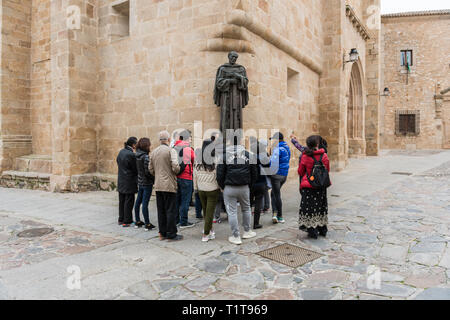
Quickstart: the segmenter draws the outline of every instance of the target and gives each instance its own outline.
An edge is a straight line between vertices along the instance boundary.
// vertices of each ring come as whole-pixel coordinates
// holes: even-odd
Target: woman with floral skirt
[[[308,237],[315,239],[320,235],[325,237],[328,231],[328,209],[327,192],[326,188],[317,189],[312,186],[308,178],[310,176],[316,161],[321,161],[329,173],[330,170],[329,159],[324,149],[319,149],[319,147],[321,140],[320,136],[312,136],[307,139],[307,147],[302,158],[298,169],[298,173],[301,178],[301,196],[302,196],[299,213],[299,229],[308,232]]]

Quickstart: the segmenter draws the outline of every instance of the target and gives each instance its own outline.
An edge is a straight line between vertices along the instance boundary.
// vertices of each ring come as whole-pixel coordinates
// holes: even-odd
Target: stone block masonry
[[[213,101],[214,80],[217,67],[226,62],[228,52],[235,49],[240,55],[239,62],[248,69],[250,102],[244,111],[244,129],[279,129],[287,136],[294,132],[303,143],[310,134],[322,134],[329,142],[333,169],[340,170],[347,166],[348,158],[377,154],[379,149],[379,49],[378,29],[368,27],[369,8],[379,8],[379,0],[347,1],[327,0],[287,1],[217,0],[115,0],[4,0],[0,14],[2,33],[2,62],[0,137],[0,172],[13,170],[15,162],[23,173],[31,170],[20,157],[45,157],[49,159],[49,189],[53,191],[77,191],[114,188],[104,176],[113,176],[117,173],[116,156],[128,136],[149,137],[155,148],[159,130],[193,129],[195,121],[201,121],[203,131],[218,128],[220,113]],[[355,64],[342,64],[352,48],[357,48],[361,59]],[[357,136],[349,136],[349,121],[359,130]],[[349,99],[352,83],[359,86],[354,100]],[[293,149],[292,178],[298,163],[298,156]],[[349,106],[355,110],[354,114],[348,112]]]
[[[450,9],[441,11],[417,12],[387,15],[382,17],[382,26],[383,40],[382,45],[384,86],[389,88],[391,93],[390,97],[383,99],[384,111],[381,120],[383,148],[390,149],[394,148],[407,149],[434,149],[449,148],[450,134],[450,113],[445,111],[450,109],[448,93],[440,95],[442,91],[450,87]],[[407,113],[417,113],[419,117],[416,130],[417,134],[399,134],[399,124],[395,117],[398,112]],[[401,50],[411,50],[412,56],[412,64],[409,71],[401,63]]]

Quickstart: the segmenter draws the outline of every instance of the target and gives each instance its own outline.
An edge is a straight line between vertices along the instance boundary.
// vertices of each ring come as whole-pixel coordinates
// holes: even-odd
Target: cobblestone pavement
[[[187,240],[177,243],[160,242],[156,232],[120,228],[115,224],[117,212],[116,193],[58,194],[22,190],[0,189],[0,299],[205,299],[450,299],[450,152],[384,152],[382,157],[353,160],[347,170],[331,175],[335,185],[329,191],[330,209],[330,232],[327,238],[310,240],[297,229],[296,218],[300,198],[296,178],[289,182],[284,190],[287,224],[271,226],[270,215],[263,216],[264,227],[255,239],[246,241],[239,248],[228,243],[229,227],[226,222],[216,226],[217,240],[205,244],[200,242],[202,224],[182,232]],[[323,257],[296,269],[290,268],[263,258],[255,253],[285,242],[321,253]],[[43,237],[30,239],[18,238],[17,233],[27,229],[47,226],[54,228],[54,232]],[[72,291],[67,288],[68,268],[77,265],[81,271],[81,289]],[[153,201],[151,206],[152,220],[156,223],[155,206]]]

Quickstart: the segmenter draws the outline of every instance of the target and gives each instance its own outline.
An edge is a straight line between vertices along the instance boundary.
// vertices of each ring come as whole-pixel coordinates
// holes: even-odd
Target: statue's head
[[[229,61],[231,65],[234,65],[236,62],[239,56],[237,52],[233,51],[231,51],[228,55]]]

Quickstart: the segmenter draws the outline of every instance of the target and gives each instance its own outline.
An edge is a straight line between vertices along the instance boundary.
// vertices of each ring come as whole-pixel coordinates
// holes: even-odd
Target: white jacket
[[[209,192],[219,190],[220,188],[217,182],[216,177],[216,168],[212,171],[204,170],[203,168],[199,170],[196,165],[193,174],[194,190],[197,191],[202,191]]]

